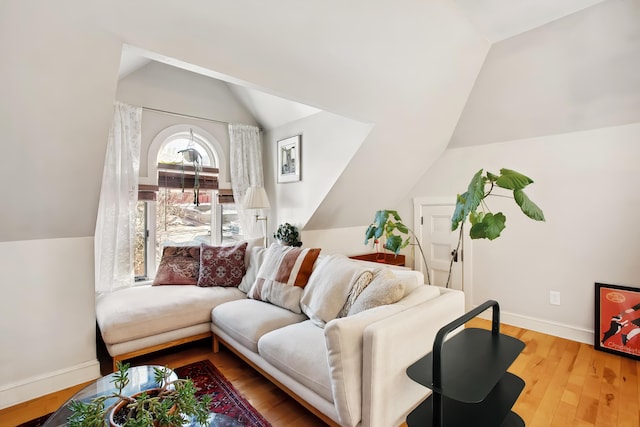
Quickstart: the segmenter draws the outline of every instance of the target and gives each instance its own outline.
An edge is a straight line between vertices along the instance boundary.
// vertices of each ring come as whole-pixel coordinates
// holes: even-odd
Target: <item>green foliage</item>
[[[416,238],[415,233],[403,223],[401,218],[397,211],[393,210],[380,210],[376,212],[373,223],[369,225],[365,233],[365,246],[373,238],[373,245],[384,235],[385,238],[384,249],[391,251],[397,256],[401,250],[409,245],[412,237]],[[431,284],[428,265],[427,261],[421,246],[417,238],[415,241],[421,253],[426,271],[426,283]]]
[[[385,239],[384,248],[393,252],[397,255],[404,248],[410,243],[410,235],[405,240],[401,234],[407,235],[409,231],[408,227],[402,223],[400,216],[396,210],[378,210],[375,215],[374,221],[367,229],[365,233],[365,244],[368,244],[370,239],[378,240],[384,235]],[[396,230],[400,234],[396,234]]]
[[[299,241],[299,234],[297,228],[289,223],[285,223],[278,226],[277,232],[274,232],[273,237],[278,240],[283,244],[289,246],[293,246],[298,247],[302,245],[302,242]]]
[[[452,231],[456,230],[468,217],[472,225],[469,236],[473,239],[485,238],[492,240],[500,236],[505,227],[506,218],[504,214],[500,212],[494,214],[490,212],[485,212],[486,205],[485,200],[493,191],[497,187],[512,191],[514,200],[526,216],[537,221],[545,221],[543,212],[522,190],[534,181],[519,172],[502,168],[499,176],[488,172],[484,176],[482,168],[474,175],[465,193],[458,195],[455,209],[452,218]],[[476,211],[482,206],[481,212]]]
[[[129,382],[128,374],[129,364],[122,364],[118,363],[112,382],[117,389],[113,394],[96,398],[88,402],[73,401],[68,405],[72,413],[68,421],[69,427],[99,427],[108,426],[107,411],[120,402],[126,403],[126,420],[122,422],[122,427],[146,427],[154,425],[154,421],[163,426],[182,426],[184,422],[184,417],[193,417],[196,422],[204,426],[207,422],[212,397],[205,395],[199,399],[195,396],[197,389],[191,379],[177,379],[169,382],[171,371],[167,368],[154,368],[154,378],[156,383],[161,385],[154,393],[146,391],[133,398],[122,394],[124,388]],[[114,397],[119,401],[105,410],[104,404],[105,400]]]

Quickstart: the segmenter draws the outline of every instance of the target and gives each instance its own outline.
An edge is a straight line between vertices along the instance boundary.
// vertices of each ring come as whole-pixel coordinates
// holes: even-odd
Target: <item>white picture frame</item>
[[[301,135],[297,135],[277,141],[277,183],[284,183],[297,182],[301,180]]]

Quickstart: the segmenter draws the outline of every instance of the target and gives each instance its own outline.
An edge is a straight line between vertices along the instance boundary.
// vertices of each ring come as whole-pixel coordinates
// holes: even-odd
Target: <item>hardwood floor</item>
[[[558,426],[593,426],[640,427],[640,362],[595,350],[591,346],[503,324],[501,331],[524,341],[527,346],[509,370],[524,379],[526,385],[513,410],[520,415],[529,427]],[[320,427],[326,425],[256,372],[224,347],[216,354],[212,353],[210,339],[135,359],[132,364],[157,364],[176,367],[200,360],[210,359],[234,385],[273,426]],[[43,397],[0,411],[0,426],[13,426],[53,411],[78,390],[79,386]],[[469,325],[476,327],[490,328],[490,322],[475,318]],[[103,374],[108,373],[111,366],[111,359],[100,357]]]

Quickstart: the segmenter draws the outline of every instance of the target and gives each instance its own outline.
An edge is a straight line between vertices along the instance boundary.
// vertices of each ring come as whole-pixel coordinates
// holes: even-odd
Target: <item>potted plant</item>
[[[523,189],[533,183],[532,179],[516,171],[503,168],[498,175],[480,170],[474,175],[465,193],[457,195],[456,205],[452,218],[452,226],[450,230],[454,231],[460,227],[460,233],[456,249],[452,253],[447,281],[445,286],[448,287],[451,276],[453,262],[459,250],[463,234],[463,224],[468,216],[472,226],[469,233],[472,240],[484,238],[493,240],[500,236],[505,227],[506,217],[502,212],[493,213],[489,210],[485,199],[491,195],[498,197],[512,197],[526,216],[537,221],[545,221],[543,211],[524,193]],[[403,224],[397,211],[389,210],[381,210],[376,212],[374,222],[366,229],[365,245],[373,238],[375,244],[384,234],[385,242],[383,247],[397,254],[410,243],[411,236],[415,238],[425,264],[427,284],[430,284],[429,270],[423,250],[414,232]],[[512,191],[512,196],[492,194],[496,187]],[[408,235],[405,239],[401,234]]]
[[[206,425],[209,416],[210,396],[195,397],[197,389],[191,379],[180,379],[170,380],[171,371],[167,368],[154,368],[154,378],[158,388],[147,390],[134,396],[127,396],[123,394],[123,390],[129,382],[128,374],[129,364],[118,364],[112,382],[118,391],[95,398],[89,402],[73,401],[68,404],[72,414],[68,420],[68,427],[104,427],[109,426],[138,427],[161,426],[171,427],[184,425],[185,420],[191,417],[202,426]],[[112,398],[116,398],[116,402],[105,409],[105,401]]]
[[[537,221],[545,221],[544,212],[524,193],[523,189],[534,182],[531,178],[513,170],[501,168],[499,176],[487,171],[485,175],[482,168],[472,178],[465,193],[457,195],[456,206],[451,221],[451,230],[454,231],[460,227],[460,232],[457,247],[452,253],[446,287],[448,287],[451,276],[453,261],[459,250],[463,234],[463,224],[468,216],[471,226],[469,233],[471,239],[480,239],[485,238],[491,240],[498,238],[506,227],[506,217],[502,212],[492,213],[489,209],[485,199],[490,196],[513,198],[516,203],[527,217]],[[501,188],[512,192],[512,196],[492,194],[496,188]]]
[[[365,233],[365,244],[368,244],[371,239],[374,239],[374,244],[379,243],[381,236],[385,237],[383,248],[391,251],[397,256],[402,249],[409,245],[413,236],[422,256],[425,267],[427,285],[431,284],[428,265],[423,251],[419,241],[416,237],[414,232],[403,223],[401,218],[397,211],[393,210],[378,210],[375,215],[374,222],[369,225]],[[402,236],[406,234],[406,238]]]
[[[288,223],[283,223],[285,224],[281,224],[273,235],[273,237],[279,241],[282,245],[298,247],[302,245],[302,243],[299,239],[299,235],[298,231],[296,227]]]
[[[485,238],[491,240],[497,239],[505,227],[506,217],[502,212],[492,214],[484,200],[492,194],[493,190],[497,187],[512,191],[513,199],[527,217],[537,221],[545,221],[543,212],[522,190],[534,181],[530,178],[516,171],[502,168],[498,176],[487,171],[484,176],[482,169],[477,172],[472,179],[465,193],[457,195],[456,206],[452,218],[452,225],[451,230],[455,231],[468,217],[472,226],[470,230],[471,239]],[[477,212],[479,207],[481,211]],[[462,235],[462,226],[460,232]]]

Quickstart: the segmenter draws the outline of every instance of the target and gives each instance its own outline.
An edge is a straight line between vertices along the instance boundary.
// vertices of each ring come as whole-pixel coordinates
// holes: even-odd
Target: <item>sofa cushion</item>
[[[220,246],[212,246],[202,243],[200,249],[199,275],[197,285],[205,287],[212,286],[233,286],[237,287],[241,282],[246,270],[245,263],[245,251],[247,246],[247,242],[241,242],[234,245]]]
[[[364,273],[368,272],[367,268],[343,255],[337,254],[322,258],[315,267],[307,285],[303,290],[300,302],[301,310],[318,326],[323,327],[327,322],[336,318],[343,308],[354,285]]]
[[[211,321],[211,311],[216,305],[246,297],[243,293],[236,288],[213,287],[207,288],[192,286],[155,286],[147,285],[132,287],[101,295],[96,298],[96,319],[105,343],[113,344],[150,336]]]
[[[200,250],[200,246],[166,246],[163,250],[161,260],[152,285],[196,285],[198,280],[199,268]]]
[[[320,252],[317,248],[305,248],[286,246],[274,243],[267,250],[262,264],[258,272],[256,280],[247,294],[247,297],[271,303],[297,313],[301,313],[300,300],[302,290],[307,283],[315,262]]]
[[[402,299],[405,293],[405,283],[400,279],[394,277],[388,278],[385,273],[373,278],[371,283],[367,286],[357,298],[353,304],[347,315],[350,316],[371,308],[383,305],[392,304]]]
[[[242,299],[218,306],[212,310],[210,314],[213,324],[253,352],[258,352],[258,341],[263,335],[276,329],[303,321],[307,319],[303,314],[298,314],[274,305],[250,299]]]
[[[258,342],[258,351],[261,357],[283,372],[329,401],[333,401],[331,386],[331,379],[327,356],[327,350],[323,329],[318,327],[312,321],[308,320],[303,322],[281,328],[264,335]]]
[[[263,247],[254,247],[250,248],[248,245],[245,256],[246,271],[238,288],[246,294],[256,280],[258,271],[264,260],[264,255],[267,249]]]

